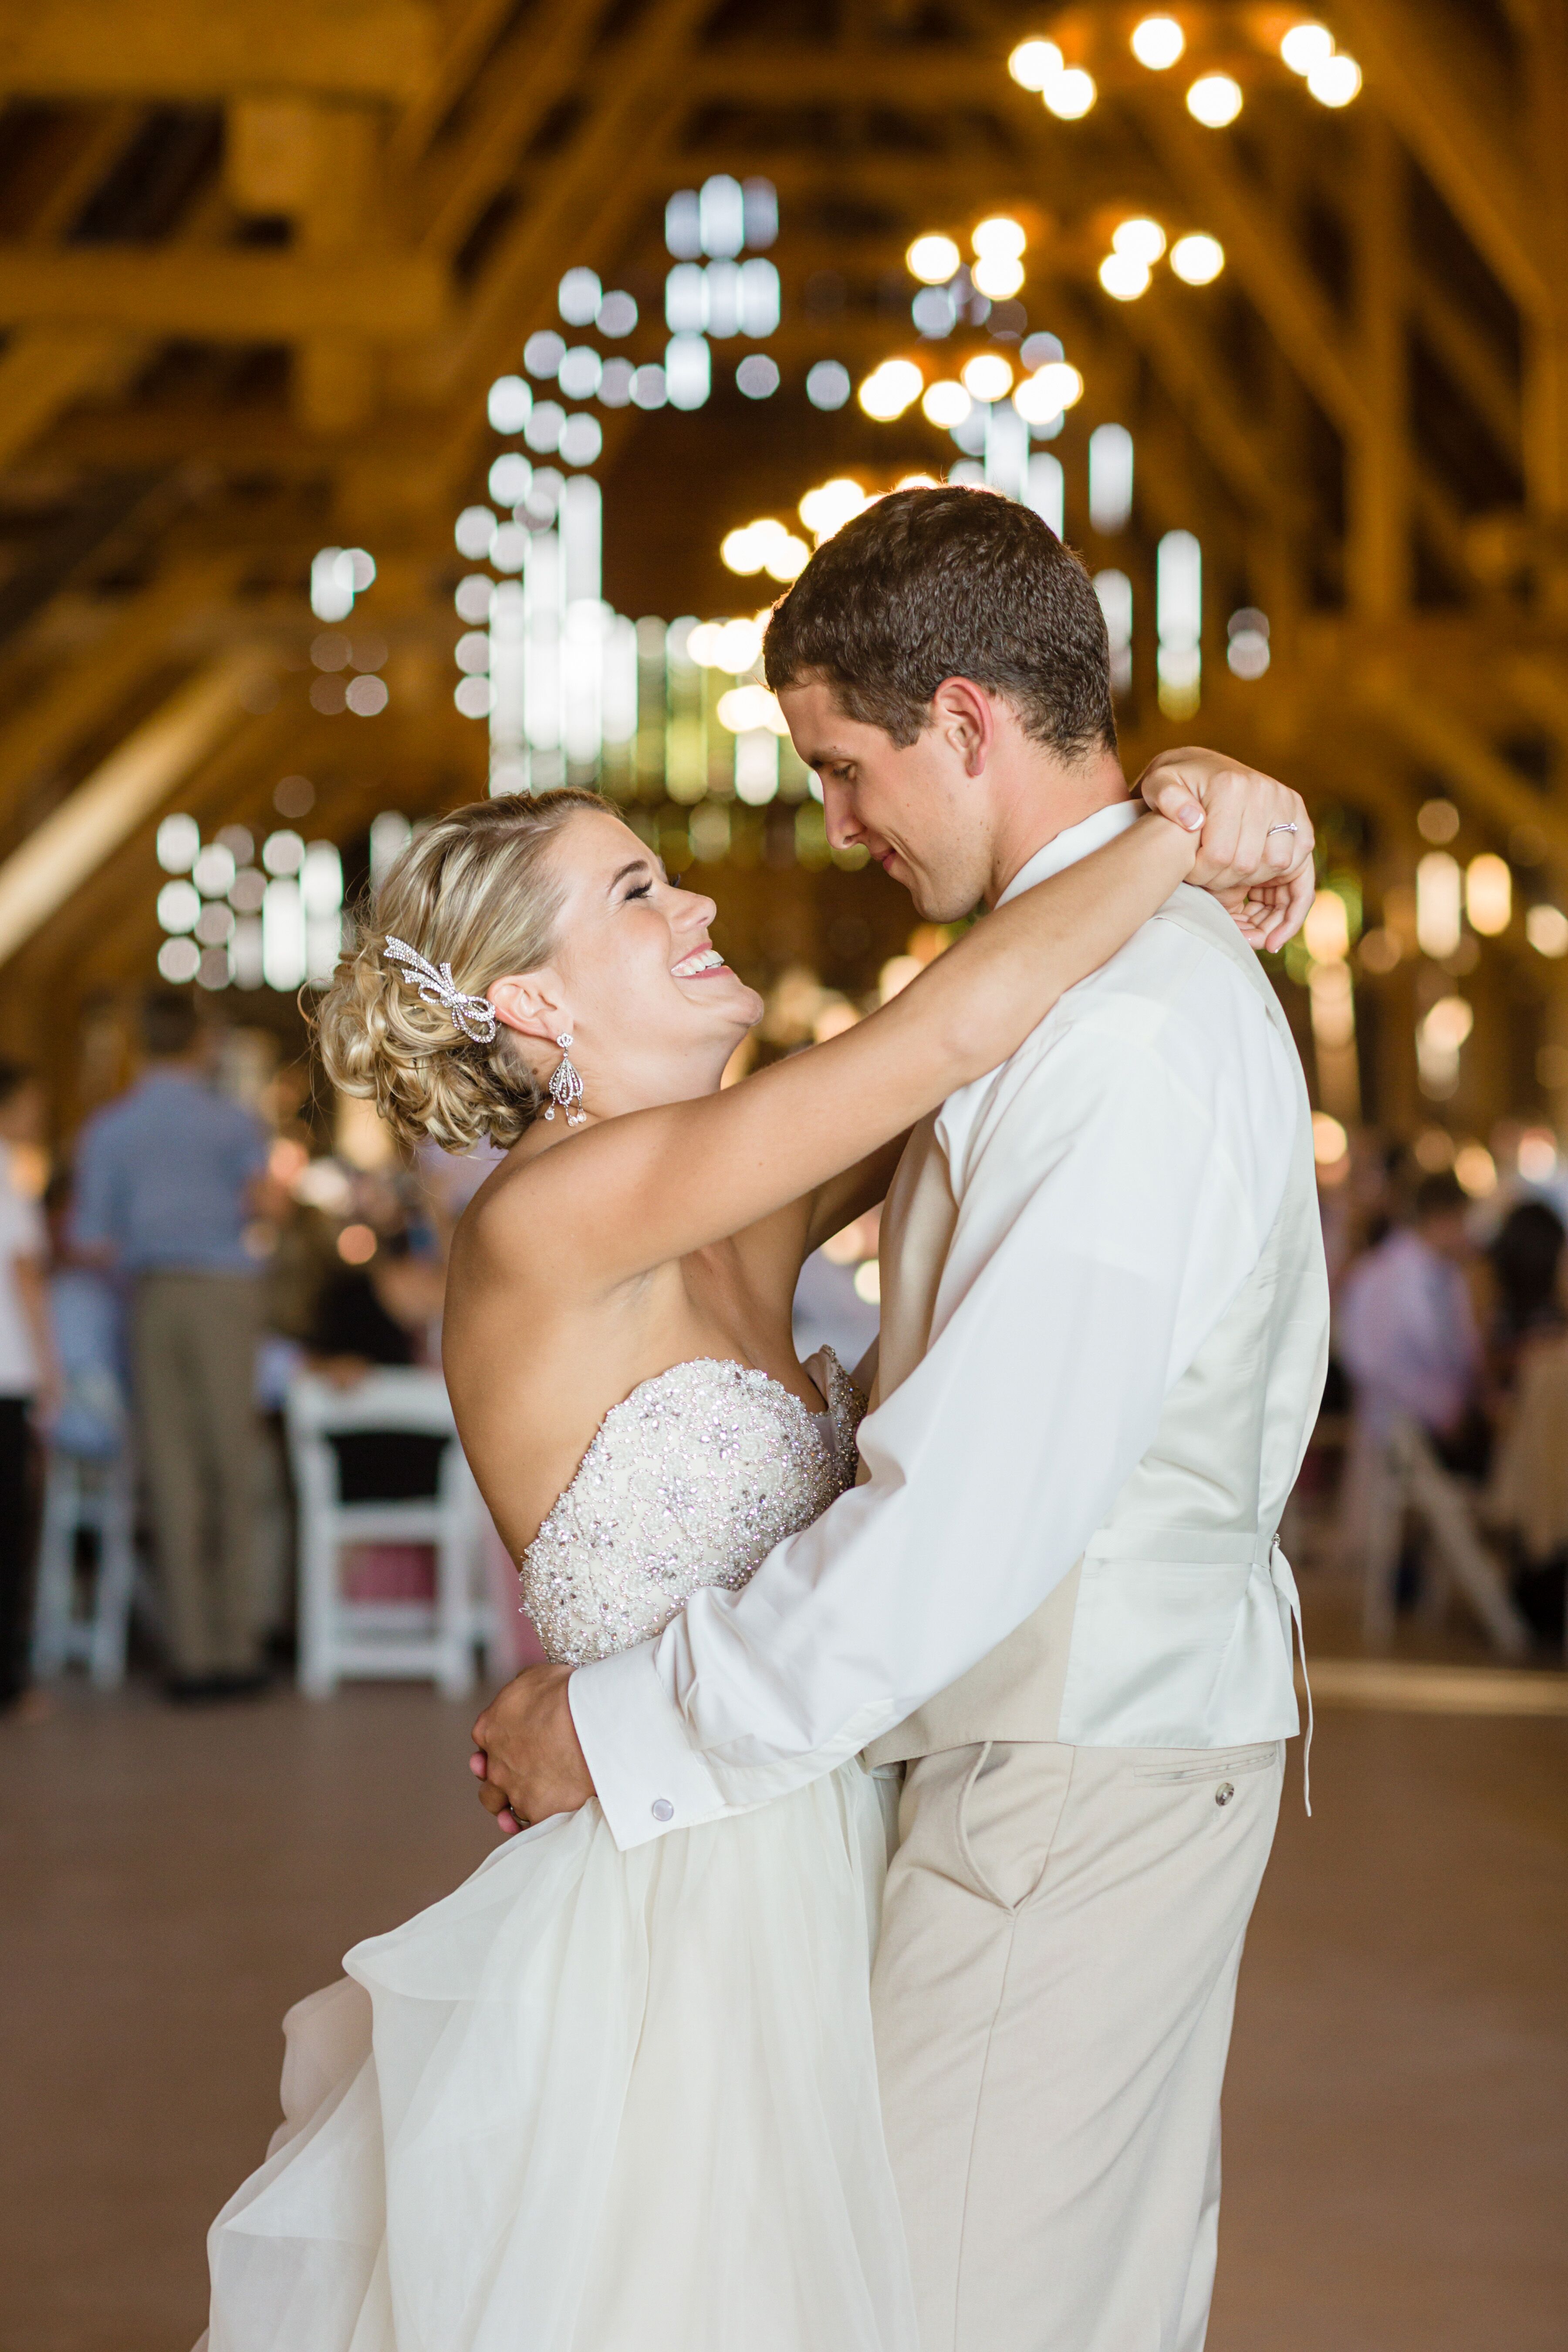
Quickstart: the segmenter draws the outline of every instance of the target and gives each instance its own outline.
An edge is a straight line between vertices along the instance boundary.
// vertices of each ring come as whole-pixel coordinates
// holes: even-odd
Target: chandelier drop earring
[[[571,1033],[557,1036],[556,1042],[562,1053],[562,1058],[549,1083],[550,1106],[543,1113],[544,1121],[553,1121],[557,1108],[563,1111],[567,1126],[579,1126],[586,1123],[586,1114],[578,1108],[584,1097],[583,1081],[569,1057],[569,1050],[574,1041]]]

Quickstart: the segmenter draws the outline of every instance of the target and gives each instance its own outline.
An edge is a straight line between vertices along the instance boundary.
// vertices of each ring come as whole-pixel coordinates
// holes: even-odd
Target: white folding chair
[[[306,1373],[288,1391],[285,1416],[300,1511],[300,1684],[310,1696],[326,1696],[345,1677],[432,1677],[446,1696],[461,1696],[472,1685],[476,1640],[490,1646],[489,1625],[476,1617],[475,1593],[481,1589],[483,1508],[458,1438],[445,1387],[437,1372],[391,1367],[374,1371],[351,1389],[342,1390]],[[368,1433],[420,1434],[444,1440],[434,1495],[408,1499],[345,1501],[335,1439]],[[341,1556],[345,1546],[380,1542],[429,1544],[436,1556],[434,1601],[349,1600],[342,1590]]]
[[[84,1664],[95,1686],[110,1689],[123,1683],[130,1621],[135,1588],[133,1475],[128,1448],[123,1444],[116,1454],[102,1458],[50,1447],[47,1456],[38,1554],[32,1651],[32,1669],[37,1680],[52,1679],[71,1664]],[[84,1611],[79,1604],[77,1570],[78,1537],[85,1531],[93,1537],[96,1553]]]
[[[1370,1646],[1384,1648],[1393,1638],[1402,1536],[1407,1511],[1423,1525],[1436,1561],[1454,1589],[1462,1592],[1496,1650],[1504,1657],[1521,1658],[1529,1649],[1529,1631],[1510,1596],[1503,1575],[1476,1530],[1476,1499],[1441,1464],[1426,1433],[1412,1421],[1401,1416],[1381,1442],[1370,1447],[1365,1466],[1363,1629]]]

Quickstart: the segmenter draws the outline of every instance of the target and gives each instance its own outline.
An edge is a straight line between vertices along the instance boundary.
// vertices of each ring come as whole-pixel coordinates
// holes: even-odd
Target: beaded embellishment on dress
[[[724,1359],[694,1359],[645,1381],[606,1415],[573,1479],[555,1502],[521,1559],[522,1598],[548,1658],[578,1665],[633,1646],[657,1634],[695,1591],[709,1585],[741,1590],[777,1542],[815,1520],[855,1479],[855,1433],[865,1405],[838,1360],[826,1349],[815,1360],[826,1371],[828,1413],[817,1415],[770,1375]]]

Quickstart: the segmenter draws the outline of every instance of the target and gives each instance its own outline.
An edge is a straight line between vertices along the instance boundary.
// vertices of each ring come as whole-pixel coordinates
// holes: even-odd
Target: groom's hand
[[[472,1734],[478,1752],[470,1759],[480,1801],[506,1834],[556,1813],[577,1811],[595,1795],[594,1784],[578,1741],[566,1695],[572,1667],[556,1664],[529,1667],[501,1690],[475,1723]]]
[[[1151,807],[1174,822],[1190,825],[1194,801],[1204,814],[1198,856],[1190,880],[1220,897],[1252,945],[1277,950],[1300,929],[1314,897],[1313,830],[1301,797],[1276,780],[1201,747],[1184,747],[1157,755],[1147,766],[1135,787]]]

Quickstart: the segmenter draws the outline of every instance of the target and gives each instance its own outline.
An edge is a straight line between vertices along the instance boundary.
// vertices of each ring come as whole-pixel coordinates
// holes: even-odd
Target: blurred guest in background
[[[1487,1251],[1498,1292],[1488,1342],[1493,1382],[1505,1393],[1513,1390],[1521,1354],[1532,1342],[1563,1330],[1565,1317],[1559,1286],[1565,1235],[1563,1223],[1554,1210],[1542,1199],[1525,1199],[1510,1209]]]
[[[84,1261],[72,1238],[73,1186],[69,1172],[62,1168],[52,1174],[44,1201],[50,1251],[48,1302],[60,1371],[60,1402],[48,1430],[51,1444],[87,1459],[108,1460],[118,1454],[126,1438],[129,1418],[124,1379],[121,1307],[112,1280],[100,1266]]]
[[[258,1328],[258,1271],[241,1237],[267,1159],[267,1137],[257,1119],[218,1094],[210,1082],[214,1040],[187,998],[156,994],[143,1007],[143,1037],[150,1066],[137,1084],[85,1126],[79,1149],[75,1238],[79,1248],[132,1279],[132,1386],[166,1620],[172,1697],[219,1697],[259,1687],[263,1676],[253,1591],[251,1509],[256,1482],[255,1367]]]
[[[1354,1385],[1356,1423],[1371,1440],[1380,1439],[1401,1414],[1426,1431],[1446,1467],[1465,1475],[1481,1476],[1486,1467],[1487,1432],[1479,1408],[1482,1352],[1464,1268],[1472,1255],[1468,1228],[1470,1202],[1451,1172],[1428,1175],[1416,1189],[1413,1223],[1395,1228],[1353,1265],[1343,1282],[1339,1308],[1338,1352]]]
[[[380,1247],[368,1265],[340,1265],[326,1275],[318,1293],[306,1348],[314,1370],[338,1385],[350,1386],[375,1367],[412,1365],[419,1356],[417,1329],[399,1318],[395,1275],[390,1286],[384,1279],[388,1264],[398,1254],[395,1244]]]
[[[17,1064],[0,1060],[0,1710],[13,1706],[24,1690],[32,1569],[37,1531],[34,1429],[58,1407],[59,1384],[46,1283],[47,1235],[40,1208],[14,1181],[10,1147],[38,1147],[43,1132],[43,1096],[32,1073]]]

